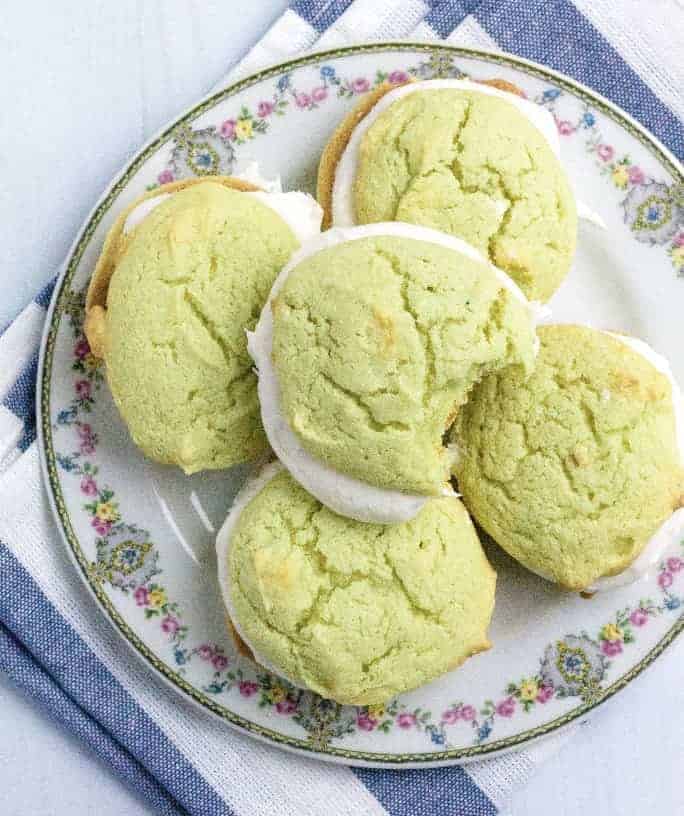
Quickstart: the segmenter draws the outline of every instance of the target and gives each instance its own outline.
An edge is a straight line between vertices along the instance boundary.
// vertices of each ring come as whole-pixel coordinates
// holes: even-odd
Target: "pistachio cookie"
[[[107,379],[116,405],[136,444],[151,460],[180,466],[187,474],[210,468],[221,468],[252,459],[267,450],[268,444],[260,420],[255,377],[246,346],[245,329],[253,327],[278,273],[301,241],[319,232],[321,211],[312,198],[302,193],[266,193],[240,178],[208,177],[165,185],[143,196],[120,215],[107,237],[87,294],[85,331],[94,354],[105,359]]]
[[[530,299],[547,301],[564,278],[572,262],[576,246],[577,212],[574,196],[558,156],[558,134],[552,115],[545,109],[519,96],[509,84],[499,87],[467,80],[448,79],[416,82],[397,87],[383,86],[346,118],[330,140],[319,166],[318,195],[326,214],[326,222],[341,227],[387,221],[402,221],[431,227],[466,240],[509,274]]]
[[[486,558],[465,508],[457,498],[428,502],[413,521],[393,526],[363,524],[334,514],[303,489],[278,463],[266,467],[241,493],[217,539],[218,576],[227,613],[240,638],[240,649],[248,651],[259,664],[297,685],[344,704],[372,705],[424,684],[457,667],[470,656],[490,647],[486,632],[493,612],[496,575]]]
[[[684,488],[682,398],[665,360],[640,340],[578,326],[556,325],[539,328],[541,346],[534,373],[528,378],[514,367],[483,379],[460,414],[454,430],[458,453],[455,472],[465,503],[482,528],[513,557],[534,572],[572,590],[597,589],[631,581],[654,562],[671,537],[673,524],[684,530]]]
[[[359,520],[382,523],[404,521],[414,516],[427,498],[450,493],[450,457],[442,439],[473,385],[485,374],[511,364],[521,364],[526,371],[534,365],[536,312],[515,284],[464,242],[436,231],[407,224],[391,223],[328,231],[303,246],[279,276],[248,346],[259,372],[259,394],[264,425],[274,451],[297,480],[332,510]]]

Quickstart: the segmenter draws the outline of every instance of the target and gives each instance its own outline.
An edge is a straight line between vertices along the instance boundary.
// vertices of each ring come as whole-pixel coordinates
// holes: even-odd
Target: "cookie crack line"
[[[424,409],[429,408],[429,397],[430,391],[436,380],[436,360],[433,345],[428,331],[421,326],[419,317],[411,305],[408,289],[409,281],[408,275],[402,270],[400,262],[393,254],[381,249],[375,249],[375,255],[386,262],[395,276],[399,278],[400,282],[399,293],[401,297],[405,313],[411,317],[416,331],[419,335],[425,356],[425,367],[422,400]]]
[[[366,405],[361,396],[337,382],[337,380],[326,372],[321,371],[320,374],[321,379],[330,385],[332,389],[349,400],[364,413],[369,428],[374,431],[381,432],[390,429],[402,432],[410,432],[412,429],[410,425],[396,421],[380,422],[375,418],[371,409]]]
[[[226,340],[219,331],[214,321],[209,318],[204,311],[203,307],[198,298],[188,289],[186,289],[183,296],[184,300],[197,320],[204,328],[211,338],[218,346],[222,353],[227,364],[230,366],[234,360],[235,354]]]

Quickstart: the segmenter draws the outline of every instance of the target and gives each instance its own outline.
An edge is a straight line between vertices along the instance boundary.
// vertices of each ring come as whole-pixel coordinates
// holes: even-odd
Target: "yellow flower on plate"
[[[521,681],[519,689],[520,693],[520,700],[531,702],[536,699],[539,689],[537,681],[534,679],[526,679]]]
[[[385,713],[385,709],[384,705],[380,704],[373,705],[368,705],[368,715],[373,718],[379,720],[383,717]]]
[[[286,692],[284,688],[277,685],[272,687],[270,691],[270,696],[273,703],[277,703],[283,701],[286,696]]]
[[[158,608],[162,606],[167,600],[165,591],[161,589],[154,589],[149,592],[148,598],[151,606]]]
[[[252,137],[252,124],[251,120],[247,119],[241,119],[237,121],[235,128],[235,132],[238,138],[246,140]]]
[[[108,501],[109,502],[102,502],[97,505],[95,512],[96,517],[102,521],[110,521],[112,522],[118,520],[119,516],[118,511],[113,503]]]
[[[611,623],[604,626],[601,631],[601,635],[602,639],[610,641],[617,641],[623,639],[623,633],[621,629],[616,625]]]
[[[684,245],[678,246],[672,248],[671,252],[671,256],[674,266],[678,269],[684,268]]]
[[[83,362],[87,370],[92,371],[96,370],[102,364],[102,360],[96,357],[90,352],[83,358]]]
[[[615,185],[620,188],[624,189],[627,185],[629,178],[628,169],[623,165],[617,165],[614,169],[612,173],[612,179]]]

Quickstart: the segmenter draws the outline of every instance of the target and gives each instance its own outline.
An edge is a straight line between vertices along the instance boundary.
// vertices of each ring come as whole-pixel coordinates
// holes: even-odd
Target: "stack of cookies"
[[[371,705],[428,682],[490,646],[487,631],[494,607],[496,577],[477,536],[487,534],[525,567],[567,589],[593,591],[635,580],[656,561],[672,527],[684,521],[684,406],[667,362],[639,339],[584,326],[538,324],[574,260],[579,206],[562,167],[554,118],[503,81],[432,80],[378,88],[338,126],[319,165],[318,202],[302,192],[284,192],[256,177],[204,177],[155,188],[121,214],[108,236],[88,292],[86,330],[93,352],[104,358],[110,390],[135,442],[148,457],[192,473],[256,460],[272,451],[276,457],[242,488],[217,539],[218,574],[229,626],[242,652],[293,684],[346,704]]]

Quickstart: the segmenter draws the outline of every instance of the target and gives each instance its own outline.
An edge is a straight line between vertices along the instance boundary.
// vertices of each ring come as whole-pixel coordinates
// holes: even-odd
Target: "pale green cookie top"
[[[640,355],[607,334],[580,326],[540,327],[541,348],[534,373],[526,382],[515,368],[485,379],[475,390],[455,427],[460,453],[456,473],[464,501],[480,525],[518,561],[569,589],[585,589],[601,577],[619,573],[634,560],[657,529],[684,500],[684,472],[680,464],[670,381]]]
[[[496,265],[510,274],[530,299],[547,301],[560,284],[572,263],[576,243],[577,221],[575,200],[562,167],[541,132],[522,113],[505,100],[483,93],[454,89],[436,89],[413,92],[396,101],[373,122],[361,141],[354,190],[357,224],[396,220],[432,227],[464,239],[484,253]]]
[[[268,448],[260,420],[255,377],[246,347],[245,328],[253,328],[278,272],[298,245],[292,230],[272,209],[248,195],[208,181],[177,192],[160,204],[135,228],[110,282],[107,300],[106,370],[113,397],[136,443],[152,460],[180,465],[188,474],[206,468],[222,468],[250,459]]]
[[[430,501],[412,522],[390,526],[361,523],[331,513],[299,486],[286,471],[280,471],[242,511],[232,537],[229,555],[230,593],[235,621],[247,645],[295,682],[342,703],[363,705],[382,702],[397,694],[423,684],[460,664],[469,656],[489,647],[486,632],[494,605],[495,574],[487,560],[468,515],[458,498]]]
[[[528,305],[503,288],[492,267],[437,244],[393,236],[381,236],[344,242],[308,257],[292,270],[274,302],[273,362],[280,388],[282,412],[306,451],[341,473],[380,487],[428,495],[441,495],[449,480],[450,463],[442,438],[473,384],[485,373],[518,361],[533,366],[535,334]]]

